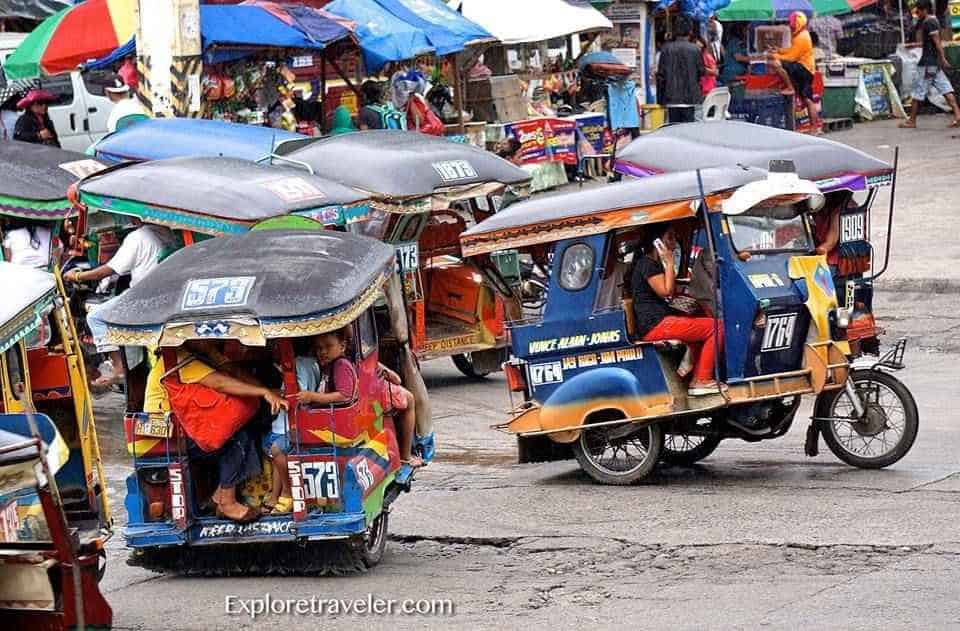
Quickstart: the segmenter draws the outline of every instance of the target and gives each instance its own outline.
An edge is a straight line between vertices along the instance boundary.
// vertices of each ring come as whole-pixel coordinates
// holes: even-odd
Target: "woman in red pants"
[[[674,268],[674,250],[678,243],[672,227],[652,226],[640,240],[634,255],[635,261],[632,276],[633,307],[635,315],[636,334],[644,341],[679,340],[687,344],[694,355],[694,372],[688,395],[697,396],[720,393],[714,374],[717,342],[714,335],[716,321],[711,317],[692,317],[673,311],[666,301],[676,293],[676,272]]]

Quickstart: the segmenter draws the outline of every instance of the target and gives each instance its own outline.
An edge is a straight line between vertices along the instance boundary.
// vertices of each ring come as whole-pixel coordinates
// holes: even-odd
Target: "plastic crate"
[[[743,98],[731,102],[729,112],[733,118],[761,125],[786,129],[788,120],[786,106],[788,99],[778,94],[749,95],[749,93]]]
[[[823,118],[852,118],[855,111],[855,99],[857,88],[844,86],[827,86],[824,91],[821,108]]]

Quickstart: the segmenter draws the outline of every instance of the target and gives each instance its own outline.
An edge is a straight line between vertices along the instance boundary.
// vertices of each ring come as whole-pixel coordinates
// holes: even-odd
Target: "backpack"
[[[367,107],[379,115],[381,123],[381,129],[407,130],[406,116],[390,104],[386,105],[368,105]]]

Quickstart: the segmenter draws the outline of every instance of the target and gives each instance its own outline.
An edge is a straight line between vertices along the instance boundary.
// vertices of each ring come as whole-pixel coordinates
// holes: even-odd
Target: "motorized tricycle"
[[[414,351],[422,360],[450,356],[460,371],[474,378],[498,370],[506,357],[506,337],[503,322],[519,314],[519,303],[513,296],[493,292],[478,271],[460,257],[458,237],[468,227],[495,213],[507,200],[527,195],[530,174],[489,152],[474,147],[419,133],[383,130],[359,132],[301,142],[283,143],[273,160],[307,165],[325,177],[369,193],[373,199],[370,220],[355,225],[355,231],[396,245],[410,313]],[[501,275],[510,282],[519,283],[519,264],[515,253],[506,251],[497,254]]]
[[[0,521],[0,616],[7,628],[40,629],[110,628],[113,613],[97,587],[105,569],[104,544],[110,533],[111,519],[92,410],[87,396],[83,365],[62,288],[53,274],[0,261],[0,285],[5,299],[0,306]]]
[[[833,223],[837,234],[836,252],[829,261],[840,304],[851,311],[851,320],[847,330],[847,339],[854,357],[880,356],[879,330],[873,312],[873,285],[888,267],[892,234],[897,154],[892,165],[849,146],[826,139],[774,128],[735,121],[671,125],[632,141],[617,157],[615,168],[619,173],[634,177],[714,167],[742,165],[763,168],[772,160],[782,159],[794,162],[799,176],[814,182],[826,198],[824,211],[818,215],[818,222]],[[871,240],[871,210],[880,188],[891,186],[883,265],[875,265]],[[901,366],[905,342],[899,342],[886,358],[885,367]],[[871,360],[865,357],[861,364]]]
[[[288,131],[259,126],[195,118],[159,118],[146,120],[119,130],[104,137],[91,147],[93,156],[108,165],[131,161],[138,162],[180,157],[224,157],[256,161],[268,158],[279,144],[293,140],[303,140],[309,137]]]
[[[770,172],[748,166],[659,175],[600,188],[515,204],[462,234],[462,252],[490,272],[489,254],[503,248],[523,248],[549,272],[549,285],[543,310],[508,324],[514,359],[506,367],[510,391],[523,393],[524,402],[501,429],[519,436],[521,462],[574,457],[593,479],[608,484],[629,484],[649,476],[659,461],[686,465],[707,457],[726,437],[754,441],[780,437],[790,429],[803,394],[818,395],[806,450],[814,455],[820,432],[835,455],[848,464],[869,468],[889,466],[904,456],[915,440],[918,424],[917,405],[904,385],[880,368],[852,369],[845,334],[851,312],[839,306],[826,258],[815,253],[809,219],[825,201],[817,186],[791,172]],[[684,348],[673,340],[644,341],[636,336],[631,292],[627,289],[632,242],[667,222],[682,236],[677,268],[683,284],[711,288],[695,300],[700,310],[714,315],[714,339],[723,340],[714,369],[719,392],[692,397],[678,374]],[[701,266],[691,264],[696,243],[704,243]],[[780,170],[791,171],[789,163],[775,165]]]
[[[322,229],[313,231],[257,230],[203,241],[177,251],[104,311],[110,343],[158,350],[156,360],[127,367],[127,412],[123,425],[134,470],[127,479],[128,524],[123,531],[135,563],[156,569],[208,574],[271,573],[322,573],[377,565],[384,551],[390,505],[413,481],[413,469],[400,462],[393,412],[380,398],[379,361],[395,370],[416,399],[417,434],[432,435],[426,390],[410,345],[400,279],[395,268],[395,252],[391,246],[359,235]],[[287,476],[293,496],[293,513],[265,515],[247,524],[214,514],[210,503],[216,482],[218,459],[196,453],[189,444],[183,420],[175,412],[144,412],[152,369],[178,365],[182,345],[197,341],[216,342],[229,360],[270,388],[282,387],[288,406],[286,434],[289,443]],[[298,359],[305,338],[344,329],[350,342],[346,355],[356,369],[358,387],[349,401],[328,405],[298,404]],[[246,481],[243,492],[249,505],[257,505],[270,490],[270,460],[264,459],[263,476]],[[182,386],[176,367],[159,378],[169,392],[169,379]],[[252,420],[244,429],[259,435],[270,430]]]
[[[51,246],[65,236],[61,234],[64,220],[75,211],[67,198],[68,188],[85,176],[104,168],[102,164],[83,155],[53,147],[16,141],[0,142],[0,219],[17,222],[27,222],[48,228],[51,235],[49,242]],[[49,259],[48,271],[52,271],[56,252],[50,251],[44,253]],[[0,225],[0,230],[8,227]],[[4,257],[0,251],[0,261]]]

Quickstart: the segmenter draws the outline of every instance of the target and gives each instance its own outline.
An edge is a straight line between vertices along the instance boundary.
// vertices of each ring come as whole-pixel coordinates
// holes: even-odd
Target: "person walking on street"
[[[702,54],[698,46],[690,41],[691,26],[689,20],[682,17],[677,20],[675,31],[675,40],[664,44],[657,66],[657,91],[661,104],[668,109],[668,123],[693,122],[695,117],[695,107],[702,102],[701,87],[701,79],[706,73]]]
[[[18,109],[25,110],[16,123],[14,131],[14,140],[38,144],[60,147],[59,140],[53,123],[48,113],[48,105],[56,100],[52,94],[44,90],[38,89],[32,89],[17,104]]]
[[[922,48],[922,54],[919,61],[916,76],[911,93],[912,100],[910,116],[907,121],[901,123],[900,128],[916,128],[920,107],[931,87],[943,95],[952,110],[953,120],[947,127],[952,128],[960,126],[960,109],[952,86],[944,71],[952,68],[946,58],[940,34],[940,23],[932,13],[932,0],[917,0],[916,7],[918,21],[915,31],[915,41],[907,44],[908,48]]]
[[[780,77],[786,87],[781,91],[784,96],[798,95],[803,101],[807,109],[812,131],[821,133],[816,104],[814,100],[813,85],[816,69],[814,47],[810,33],[806,28],[807,18],[801,11],[795,11],[788,17],[792,35],[791,45],[787,48],[773,52],[770,59],[771,66]]]

